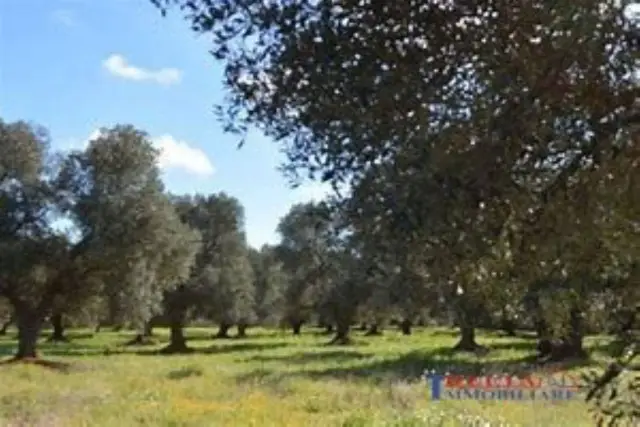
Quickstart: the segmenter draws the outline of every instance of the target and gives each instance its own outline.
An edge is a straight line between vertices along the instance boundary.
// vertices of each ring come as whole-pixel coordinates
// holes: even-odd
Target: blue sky
[[[65,149],[82,146],[100,127],[127,122],[148,132],[162,154],[160,163],[168,189],[175,193],[195,192],[208,193],[224,191],[238,198],[245,207],[246,227],[249,243],[254,246],[277,241],[275,229],[279,219],[294,203],[322,197],[328,189],[320,184],[308,183],[293,191],[276,168],[284,160],[276,144],[256,133],[251,135],[242,149],[237,149],[238,136],[224,134],[213,114],[213,105],[222,99],[221,68],[209,54],[206,39],[193,34],[177,13],[164,19],[148,0],[1,0],[0,5],[0,115],[6,122],[25,118],[46,126],[50,131],[54,148]]]

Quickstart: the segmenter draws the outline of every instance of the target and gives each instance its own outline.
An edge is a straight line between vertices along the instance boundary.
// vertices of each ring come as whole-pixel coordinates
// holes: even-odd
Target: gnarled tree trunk
[[[481,346],[476,342],[475,331],[475,325],[473,321],[472,313],[468,309],[462,300],[460,308],[458,306],[457,316],[458,324],[460,331],[460,339],[457,344],[453,348],[454,351],[471,352],[476,352],[485,350],[485,348]]]
[[[245,338],[247,335],[246,336],[246,332],[248,325],[245,323],[242,322],[238,324],[237,327],[238,332],[237,333],[237,337],[241,338]]]
[[[18,329],[18,349],[15,355],[15,359],[21,360],[24,359],[37,358],[37,343],[42,326],[43,321],[43,317],[37,310],[26,308],[21,308],[16,310],[16,321]]]
[[[463,351],[474,351],[479,347],[475,340],[475,327],[464,324],[460,326],[460,339],[458,343],[454,346],[454,350]]]
[[[581,358],[586,357],[587,353],[584,348],[583,344],[584,332],[584,324],[582,312],[578,307],[572,307],[569,320],[569,331],[568,335],[564,340],[567,347],[566,353],[568,357],[576,357]]]
[[[534,296],[531,301],[532,308],[534,312],[534,326],[537,338],[537,346],[538,358],[545,358],[550,356],[552,352],[553,346],[551,332],[549,325],[545,318],[540,301],[538,296]]]
[[[302,328],[303,322],[298,320],[296,321],[292,321],[291,324],[292,330],[294,335],[300,335],[301,331],[301,326]]]
[[[142,335],[145,337],[152,337],[153,335],[153,326],[154,326],[151,320],[144,324],[143,331]]]
[[[551,329],[545,319],[538,301],[535,301],[536,313],[535,326],[537,334],[538,340],[537,348],[538,352],[538,358],[544,361],[560,361],[573,358],[583,358],[588,355],[583,346],[584,330],[584,323],[582,317],[582,313],[578,307],[572,307],[569,316],[569,321],[567,334],[559,339],[554,339],[551,333]]]
[[[516,336],[516,325],[512,318],[509,315],[506,310],[502,310],[500,322],[500,328],[505,332],[507,336],[514,337]]]
[[[347,319],[338,320],[336,327],[336,334],[329,344],[338,345],[346,345],[351,344],[351,340],[349,336],[351,322],[346,320]]]
[[[148,345],[152,345],[156,343],[152,338],[152,334],[151,321],[146,321],[142,327],[142,329],[133,339],[126,343],[126,345],[132,346],[143,345],[141,346]]]
[[[166,317],[169,324],[170,332],[170,343],[161,351],[165,353],[186,353],[191,351],[186,344],[186,339],[184,335],[184,328],[187,318],[187,312],[191,301],[190,294],[185,286],[181,285],[172,293],[165,294],[166,306]]]
[[[188,350],[188,347],[186,345],[186,339],[184,335],[184,330],[182,324],[178,322],[171,322],[170,327],[170,342],[168,347],[174,351],[172,352],[183,352]]]
[[[378,336],[382,334],[377,323],[372,323],[367,332],[363,335],[367,336]]]
[[[404,335],[411,335],[412,331],[411,326],[412,328],[412,323],[409,319],[405,319],[401,321],[399,325],[402,333]]]
[[[185,353],[190,351],[186,344],[186,339],[184,335],[185,311],[176,309],[170,311],[169,315],[170,341],[167,347],[162,350],[165,353]]]
[[[548,361],[559,361],[576,358],[580,359],[588,356],[583,346],[584,328],[584,324],[581,311],[577,307],[573,307],[570,312],[569,317],[569,327],[566,335],[558,340],[551,340],[549,349],[545,359]]]
[[[219,326],[218,332],[216,333],[215,338],[225,339],[231,337],[227,334],[232,325],[229,323],[225,322],[221,322]]]
[[[49,337],[49,341],[58,342],[67,342],[68,340],[64,333],[64,328],[63,317],[61,313],[54,313],[51,317],[50,321],[53,329],[52,335]]]

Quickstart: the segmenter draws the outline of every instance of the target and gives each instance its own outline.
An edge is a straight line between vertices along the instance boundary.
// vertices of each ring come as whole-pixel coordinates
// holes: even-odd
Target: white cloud
[[[75,13],[71,10],[65,9],[57,9],[52,13],[51,17],[56,23],[66,27],[73,27],[77,26],[77,21]]]
[[[156,70],[151,70],[138,67],[129,64],[124,56],[117,54],[111,54],[103,63],[104,68],[112,74],[118,77],[130,80],[139,81],[151,81],[163,85],[169,85],[179,83],[182,76],[180,70],[173,68],[163,68]]]
[[[192,174],[206,176],[211,175],[216,171],[206,154],[200,149],[194,147],[183,141],[177,140],[172,136],[167,134],[152,139],[153,143],[160,152],[158,163],[161,169],[181,169]]]
[[[213,164],[204,151],[191,145],[185,141],[178,140],[171,135],[167,134],[150,138],[153,145],[159,152],[158,163],[159,168],[163,170],[181,170],[193,175],[206,176],[212,175],[215,171]],[[79,144],[73,140],[64,145],[63,149],[85,149],[91,141],[101,136],[100,130],[96,129],[83,141]]]
[[[97,129],[93,131],[83,143],[82,147],[85,148],[87,147],[89,143],[95,139],[99,138],[102,134],[102,133],[100,129]]]

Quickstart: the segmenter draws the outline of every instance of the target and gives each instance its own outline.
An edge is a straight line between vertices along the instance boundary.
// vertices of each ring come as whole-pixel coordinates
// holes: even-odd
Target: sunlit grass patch
[[[93,336],[81,335],[66,344],[43,344],[45,358],[72,364],[66,373],[34,366],[15,365],[0,367],[0,425],[43,426],[203,426],[470,426],[593,426],[584,402],[519,402],[431,401],[427,386],[421,375],[425,369],[473,373],[537,368],[528,365],[527,358],[533,351],[534,341],[482,335],[479,341],[495,349],[485,356],[452,354],[446,350],[457,340],[449,329],[418,330],[409,338],[390,330],[380,337],[364,338],[356,333],[356,345],[349,347],[327,347],[328,337],[310,331],[298,337],[271,330],[250,330],[247,339],[212,340],[213,329],[196,328],[187,330],[194,353],[186,355],[158,355],[153,352],[168,340],[167,330],[158,329],[156,337],[160,344],[155,348],[126,348],[122,346],[133,333],[102,332]],[[8,356],[15,342],[9,337],[0,338],[0,346]],[[597,347],[602,339],[589,339],[587,344]],[[593,360],[604,361],[602,354],[596,353]],[[560,368],[583,369],[583,365]]]

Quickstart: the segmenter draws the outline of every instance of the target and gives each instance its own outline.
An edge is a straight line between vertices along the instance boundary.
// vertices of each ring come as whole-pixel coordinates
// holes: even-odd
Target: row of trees
[[[36,357],[37,340],[46,320],[53,326],[52,340],[65,340],[64,323],[109,325],[115,327],[132,326],[141,332],[134,342],[145,340],[156,323],[170,326],[171,340],[166,352],[187,351],[183,328],[191,319],[205,319],[219,325],[218,337],[227,337],[231,325],[237,325],[241,336],[249,325],[287,323],[298,334],[302,324],[314,318],[337,330],[337,341],[348,342],[348,331],[369,281],[360,267],[361,257],[338,211],[327,203],[295,205],[280,223],[281,244],[256,250],[246,245],[243,208],[238,200],[225,194],[186,196],[171,195],[164,190],[157,164],[157,154],[145,133],[127,125],[106,129],[84,149],[63,153],[50,151],[46,129],[23,122],[0,122],[0,233],[0,313],[3,332],[12,321],[19,329],[17,359]]]
[[[218,337],[226,337],[234,324],[242,337],[249,325],[285,323],[298,335],[303,324],[313,321],[336,333],[335,343],[347,343],[353,323],[366,323],[370,335],[379,334],[385,325],[397,321],[406,335],[415,322],[448,323],[451,319],[460,327],[461,339],[456,349],[474,351],[480,347],[475,340],[475,327],[501,327],[513,335],[517,326],[536,329],[543,357],[583,356],[582,339],[586,331],[630,331],[636,318],[637,293],[633,234],[606,246],[601,241],[612,242],[607,232],[628,232],[628,228],[610,230],[597,227],[603,209],[621,216],[628,215],[617,205],[604,205],[629,199],[630,195],[609,196],[592,187],[598,206],[583,211],[596,217],[584,220],[589,226],[580,226],[577,217],[544,234],[537,230],[528,248],[510,249],[509,258],[498,252],[469,267],[457,254],[470,242],[455,242],[457,228],[451,216],[458,208],[447,193],[408,188],[410,180],[379,193],[406,207],[404,212],[394,212],[387,199],[366,200],[373,186],[399,178],[380,175],[356,188],[348,197],[294,206],[278,225],[281,243],[256,250],[246,245],[243,208],[236,199],[225,194],[178,196],[166,193],[159,179],[155,153],[145,134],[128,125],[107,129],[84,150],[64,154],[48,152],[46,131],[22,122],[2,124],[2,179],[3,269],[0,314],[4,314],[3,329],[14,320],[19,330],[18,358],[35,356],[36,339],[46,317],[50,318],[54,340],[64,340],[64,321],[121,327],[126,324],[141,330],[134,343],[150,335],[155,324],[170,326],[171,340],[167,352],[187,351],[183,328],[191,319],[202,318],[219,325]],[[542,267],[547,262],[562,273],[559,277],[533,275],[531,245],[562,245],[561,234],[579,235],[580,245],[568,257],[536,261]],[[429,204],[429,230],[418,228],[410,215],[427,215],[402,196]],[[452,243],[436,246],[437,239]],[[539,252],[553,258],[552,251]],[[510,245],[506,237],[499,244]]]
[[[103,311],[109,323],[131,322],[142,326],[160,312],[175,325],[175,349],[184,348],[181,327],[189,316],[203,316],[219,323],[222,337],[234,322],[243,328],[257,320],[282,318],[296,330],[313,315],[336,327],[336,341],[345,342],[350,324],[364,316],[375,330],[390,317],[399,316],[405,328],[428,311],[451,312],[461,330],[460,350],[477,350],[474,333],[480,319],[501,316],[507,325],[525,313],[539,334],[541,354],[555,358],[584,355],[585,315],[606,311],[622,331],[630,329],[636,317],[638,298],[638,86],[634,79],[637,32],[616,7],[522,8],[492,3],[476,10],[417,2],[400,9],[369,10],[359,3],[337,11],[322,3],[291,10],[257,3],[247,10],[231,2],[215,6],[193,2],[190,15],[201,32],[215,31],[218,54],[227,64],[230,116],[236,124],[258,124],[287,145],[290,171],[322,172],[324,180],[349,187],[348,193],[322,205],[296,206],[280,225],[282,244],[256,253],[246,247],[241,205],[227,195],[180,197],[165,194],[155,162],[156,155],[145,134],[127,125],[106,130],[85,150],[63,155],[49,152],[46,132],[23,123],[3,123],[0,180],[2,203],[0,294],[11,304],[20,333],[19,357],[34,356],[35,337],[47,315],[59,331],[62,315],[88,307],[92,313]],[[440,17],[442,30],[414,27],[411,41],[403,37],[402,46],[388,47],[389,26],[402,11],[416,20],[423,14]],[[256,49],[248,51],[233,43],[238,33],[257,36]],[[353,38],[333,40],[345,30],[368,37],[357,44]],[[568,46],[581,39],[592,55],[578,54]],[[320,61],[305,49],[322,49],[332,61]],[[517,32],[506,32],[499,17],[507,14]],[[402,65],[418,56],[423,61],[411,69]],[[291,15],[300,18],[300,28],[287,26]],[[569,24],[579,19],[585,22],[579,32]],[[374,58],[385,52],[391,56],[382,62]],[[532,15],[542,23],[531,27]],[[353,62],[353,51],[364,59]]]
[[[3,333],[12,321],[18,328],[18,359],[36,357],[37,340],[45,320],[49,319],[54,329],[52,340],[64,340],[64,324],[70,320],[76,323],[136,327],[140,332],[139,341],[150,333],[154,322],[163,321],[171,328],[171,343],[167,351],[187,350],[182,329],[190,318],[205,318],[220,325],[219,336],[226,337],[228,329],[236,323],[243,333],[246,326],[276,313],[271,312],[279,265],[269,260],[268,255],[249,248],[245,239],[243,209],[238,200],[223,193],[213,195],[180,196],[167,193],[160,179],[156,152],[145,133],[130,126],[117,126],[105,130],[84,149],[61,154],[51,151],[46,129],[23,122],[8,123],[0,120],[0,288],[0,319]]]
[[[541,0],[517,3],[503,0],[472,2],[415,0],[392,2],[298,0],[293,2],[178,0],[151,0],[164,12],[179,4],[194,31],[211,36],[213,54],[225,65],[228,98],[218,111],[227,128],[242,133],[255,125],[281,143],[288,155],[287,168],[295,178],[300,171],[349,190],[337,201],[356,260],[378,286],[363,286],[344,280],[343,302],[355,294],[377,307],[410,301],[444,301],[455,315],[462,334],[458,349],[477,349],[473,335],[482,311],[528,312],[538,332],[541,353],[553,358],[582,355],[586,318],[599,310],[618,317],[625,338],[639,310],[640,190],[640,89],[638,80],[639,22],[630,1],[596,0],[552,4]],[[400,288],[374,277],[406,277]]]
[[[114,128],[83,152],[48,162],[40,140],[21,124],[6,125],[3,138],[0,180],[7,209],[0,232],[0,292],[13,306],[20,333],[19,355],[31,355],[43,313],[101,296],[127,312],[134,307],[141,322],[162,308],[172,321],[172,346],[182,348],[180,330],[192,309],[215,320],[223,327],[250,324],[252,314],[286,320],[296,330],[314,315],[335,328],[337,342],[347,342],[350,325],[362,318],[378,326],[397,314],[404,324],[438,313],[451,313],[461,332],[457,350],[478,350],[474,332],[484,318],[525,319],[537,332],[541,357],[556,359],[584,355],[583,339],[588,327],[600,330],[608,322],[627,341],[638,318],[640,237],[640,125],[638,74],[639,25],[617,0],[596,0],[551,4],[540,0],[521,4],[500,0],[476,3],[415,0],[394,3],[302,0],[293,2],[178,0],[151,0],[162,9],[180,4],[195,31],[212,35],[212,52],[225,65],[228,99],[218,110],[228,130],[242,132],[255,125],[282,144],[288,156],[286,169],[295,180],[302,171],[346,190],[321,205],[297,206],[281,223],[282,244],[251,254],[243,240],[240,220],[220,236],[198,221],[206,210],[198,198],[177,203],[162,190],[149,143],[129,144],[140,133],[130,128]],[[60,234],[52,224],[56,215],[75,223],[74,234]]]

